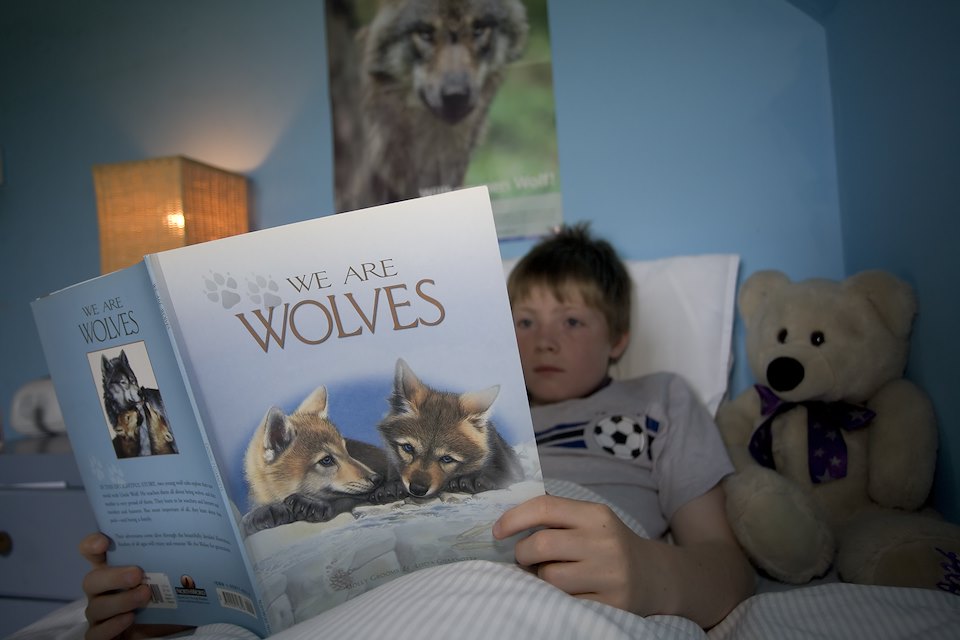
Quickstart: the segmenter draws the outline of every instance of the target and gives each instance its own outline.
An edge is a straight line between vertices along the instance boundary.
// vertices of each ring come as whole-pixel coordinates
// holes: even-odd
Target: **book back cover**
[[[42,345],[84,484],[100,529],[113,541],[107,557],[111,565],[138,565],[144,569],[153,594],[151,604],[138,615],[141,622],[200,625],[210,622],[232,622],[264,635],[266,629],[236,525],[236,516],[224,494],[221,478],[212,463],[177,363],[145,265],[141,264],[87,281],[38,299],[32,306]]]

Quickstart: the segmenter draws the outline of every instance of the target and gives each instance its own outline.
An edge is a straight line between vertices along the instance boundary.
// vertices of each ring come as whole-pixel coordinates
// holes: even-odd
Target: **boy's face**
[[[597,388],[607,375],[610,362],[620,356],[627,347],[628,334],[611,339],[605,316],[597,309],[586,304],[580,291],[575,287],[568,287],[564,292],[564,302],[559,301],[548,286],[534,286],[526,298],[516,301],[513,307],[513,315],[526,387],[533,405],[551,403],[585,396]]]

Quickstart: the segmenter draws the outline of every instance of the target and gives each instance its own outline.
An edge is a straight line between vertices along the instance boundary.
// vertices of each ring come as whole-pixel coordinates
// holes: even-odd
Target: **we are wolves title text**
[[[259,309],[234,315],[261,350],[268,352],[272,343],[283,350],[289,335],[303,344],[318,345],[333,337],[339,339],[377,333],[378,328],[395,331],[436,326],[444,321],[447,313],[442,303],[431,291],[436,285],[435,279],[423,278],[411,286],[406,283],[384,284],[364,293],[347,292],[306,299],[267,308],[266,313]],[[86,344],[97,343],[137,335],[141,329],[132,310],[126,308],[121,297],[117,296],[100,302],[82,306],[82,312],[85,318],[78,327]],[[363,263],[358,267],[348,267],[343,285],[370,283],[398,276],[391,259],[372,263]],[[328,289],[333,286],[324,270],[308,274],[288,277],[286,281],[297,294]]]
[[[384,326],[380,318],[384,313],[388,313],[387,330],[395,331],[436,326],[445,320],[446,312],[443,305],[430,291],[437,285],[434,279],[422,278],[411,287],[406,283],[377,286],[363,295],[350,292],[330,294],[324,297],[308,298],[267,308],[266,313],[258,309],[235,315],[263,351],[268,352],[272,342],[282,350],[285,346],[288,333],[301,343],[308,345],[319,345],[334,337],[340,339],[375,333]],[[391,259],[348,267],[342,284],[375,282],[399,275]],[[299,294],[327,289],[333,286],[324,270],[286,278],[287,283]]]
[[[82,306],[82,313],[87,319],[78,325],[85,342],[89,344],[93,342],[100,343],[122,337],[127,337],[138,334],[140,330],[139,324],[135,319],[132,310],[125,310],[122,299],[118,296],[100,302]],[[111,316],[99,317],[103,312],[110,312]]]

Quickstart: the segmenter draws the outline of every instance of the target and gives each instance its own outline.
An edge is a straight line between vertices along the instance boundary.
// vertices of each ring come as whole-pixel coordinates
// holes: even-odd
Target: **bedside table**
[[[7,442],[0,452],[0,637],[4,637],[69,602],[83,596],[81,582],[89,567],[77,550],[80,538],[98,529],[66,435],[41,438],[29,438]]]

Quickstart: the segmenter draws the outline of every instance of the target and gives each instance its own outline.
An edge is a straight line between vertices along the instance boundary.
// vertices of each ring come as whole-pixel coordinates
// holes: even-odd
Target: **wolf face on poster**
[[[326,22],[334,139],[336,207],[341,212],[481,184],[489,186],[499,238],[539,235],[562,222],[555,119],[546,0],[454,0],[442,2],[423,0],[344,0],[327,2]]]

